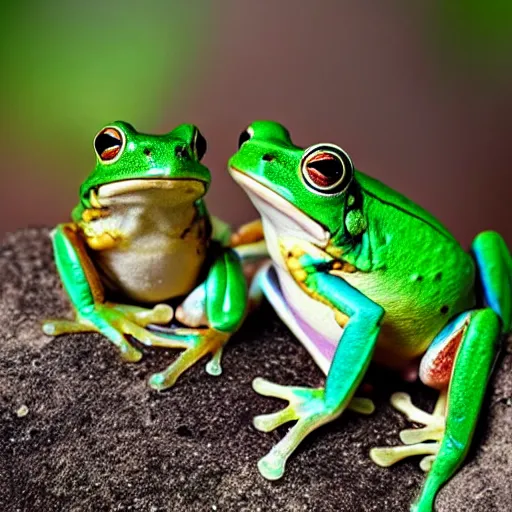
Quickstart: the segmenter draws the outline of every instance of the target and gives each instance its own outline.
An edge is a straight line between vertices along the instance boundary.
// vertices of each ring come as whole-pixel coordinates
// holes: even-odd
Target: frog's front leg
[[[206,368],[211,375],[219,375],[221,371],[220,361],[224,345],[240,326],[246,313],[247,305],[247,286],[239,257],[230,249],[226,248],[219,249],[219,253],[211,267],[205,282],[197,288],[178,310],[177,318],[181,321],[194,327],[178,328],[162,331],[160,335],[175,341],[185,340],[188,345],[187,349],[178,357],[176,361],[165,370],[152,376],[149,383],[152,388],[162,390],[173,386],[179,376],[198,361],[208,354],[213,355]],[[200,327],[201,323],[206,326]]]
[[[309,293],[332,306],[335,311],[341,312],[349,318],[339,342],[327,375],[325,388],[312,389],[280,386],[261,379],[256,379],[253,384],[254,389],[261,394],[289,400],[289,406],[280,412],[256,417],[254,421],[255,427],[263,431],[270,431],[289,421],[297,420],[297,422],[281,441],[257,464],[261,473],[266,479],[275,480],[282,476],[288,458],[307,435],[318,427],[335,419],[348,407],[367,414],[373,410],[371,401],[363,399],[353,399],[354,394],[364,375],[371,360],[384,313],[383,309],[339,277],[317,270],[315,265],[301,264],[303,275],[303,286]]]
[[[135,306],[109,303],[105,301],[103,286],[74,224],[64,224],[58,226],[52,234],[52,238],[56,265],[65,289],[76,312],[76,321],[64,320],[46,320],[43,324],[43,331],[48,335],[54,336],[67,333],[96,331],[102,333],[117,347],[125,360],[132,362],[139,361],[143,354],[128,342],[125,335],[129,335],[146,345],[171,346],[168,340],[159,337],[145,328],[148,324],[159,323],[166,324],[172,319],[173,311],[168,305],[160,304],[151,309],[140,308]],[[173,347],[185,347],[184,343],[172,343]]]

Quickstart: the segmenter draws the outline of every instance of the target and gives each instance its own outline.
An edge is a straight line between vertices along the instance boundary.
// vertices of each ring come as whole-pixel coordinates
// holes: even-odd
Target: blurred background
[[[1,37],[0,124],[1,173],[0,200],[0,235],[24,226],[51,225],[67,220],[77,198],[78,186],[95,164],[92,139],[101,126],[118,119],[129,121],[140,131],[162,133],[185,121],[197,124],[210,144],[205,162],[212,170],[213,184],[206,201],[213,213],[235,224],[250,220],[255,213],[241,190],[232,182],[226,171],[226,161],[236,148],[239,133],[254,119],[271,118],[286,124],[297,144],[306,146],[323,140],[336,143],[348,151],[358,168],[388,184],[430,210],[467,246],[478,231],[491,228],[500,231],[512,246],[511,184],[512,46],[512,1],[483,2],[474,0],[444,2],[307,0],[124,0],[72,2],[61,0],[10,2],[0,18]]]

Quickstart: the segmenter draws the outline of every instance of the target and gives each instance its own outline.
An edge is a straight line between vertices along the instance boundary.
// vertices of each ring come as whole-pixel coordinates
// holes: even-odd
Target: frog
[[[154,135],[139,132],[128,122],[117,121],[104,126],[93,139],[96,165],[80,187],[78,203],[72,211],[70,221],[59,224],[51,231],[54,259],[60,279],[74,310],[74,319],[46,319],[42,327],[45,335],[56,336],[68,333],[98,332],[111,342],[125,362],[138,362],[142,357],[144,347],[183,350],[173,363],[150,377],[148,386],[159,391],[172,387],[182,373],[206,356],[211,356],[205,370],[212,375],[220,375],[222,349],[243,322],[247,303],[247,285],[239,256],[229,246],[230,226],[208,213],[204,199],[211,182],[211,172],[202,162],[207,149],[206,139],[194,124],[181,124],[168,133]]]
[[[289,405],[274,413],[255,416],[253,422],[256,429],[266,433],[295,420],[284,437],[257,463],[260,474],[269,481],[282,478],[288,459],[308,434],[339,417],[348,408],[370,415],[375,406],[369,397],[356,396],[371,363],[384,366],[410,380],[419,380],[439,393],[433,413],[416,407],[407,393],[393,393],[390,403],[412,422],[421,424],[423,428],[408,428],[400,432],[401,445],[373,447],[368,454],[376,464],[386,467],[409,456],[422,455],[420,466],[427,474],[420,492],[410,509],[415,512],[433,511],[437,493],[463,463],[472,440],[487,385],[499,353],[501,342],[512,326],[512,258],[503,237],[491,230],[477,235],[467,252],[441,222],[414,202],[374,178],[356,169],[348,153],[335,143],[320,143],[304,148],[293,143],[288,129],[275,121],[256,121],[240,134],[238,150],[228,161],[228,172],[248,196],[258,212],[270,260],[256,273],[255,282],[276,312],[325,375],[325,386],[315,388],[288,386],[256,376],[251,385],[258,394],[284,400]]]

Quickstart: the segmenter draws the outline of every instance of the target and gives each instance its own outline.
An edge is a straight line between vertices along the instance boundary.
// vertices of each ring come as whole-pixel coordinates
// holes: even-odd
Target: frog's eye
[[[317,193],[328,194],[337,194],[343,192],[347,188],[351,181],[353,176],[353,165],[348,155],[340,148],[334,145],[322,144],[323,145],[314,146],[307,150],[302,160],[301,167],[301,171],[306,184],[310,188]]]
[[[94,146],[98,156],[101,161],[111,163],[119,157],[124,145],[125,139],[121,131],[113,127],[107,127],[100,131],[94,139]]]
[[[196,128],[194,139],[192,144],[192,148],[197,157],[198,161],[201,161],[205,154],[207,150],[207,142],[203,135]]]
[[[238,149],[240,149],[242,145],[246,142],[251,139],[254,134],[254,130],[250,127],[249,127],[240,134],[238,142]]]

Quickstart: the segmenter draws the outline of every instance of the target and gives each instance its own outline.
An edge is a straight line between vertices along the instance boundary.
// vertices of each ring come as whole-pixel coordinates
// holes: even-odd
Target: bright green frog
[[[139,133],[128,123],[115,122],[101,130],[93,140],[98,164],[80,188],[80,203],[72,211],[72,222],[59,225],[52,233],[56,266],[76,313],[75,321],[49,320],[44,323],[44,333],[51,335],[73,332],[99,331],[118,348],[124,360],[135,362],[141,358],[142,352],[128,340],[130,336],[145,346],[185,349],[175,362],[163,372],[152,376],[150,384],[153,388],[162,389],[172,386],[180,374],[205,355],[213,354],[206,370],[213,375],[221,372],[220,359],[223,346],[242,321],[246,311],[246,283],[238,256],[223,245],[227,234],[225,225],[208,216],[203,199],[211,180],[210,171],[200,162],[206,151],[206,141],[194,125],[182,124],[166,135],[151,135]],[[175,316],[185,327],[164,328],[173,318],[173,309],[165,303],[173,299],[181,302]],[[220,227],[218,236],[212,232],[216,226]]]
[[[421,494],[412,510],[431,511],[438,489],[453,475],[467,453],[501,336],[511,329],[512,261],[504,241],[496,232],[484,232],[476,237],[469,255],[437,220],[415,204],[379,182],[355,170],[348,155],[334,144],[317,144],[304,150],[293,144],[286,129],[275,122],[261,121],[253,123],[240,137],[239,151],[229,161],[230,174],[245,189],[261,216],[265,239],[273,264],[259,272],[259,285],[282,319],[303,344],[326,375],[325,388],[313,389],[280,386],[259,378],[252,383],[258,393],[288,400],[290,405],[280,412],[255,418],[255,427],[268,432],[286,422],[298,420],[285,436],[259,463],[260,472],[268,479],[281,478],[287,458],[311,431],[339,416],[348,407],[368,414],[374,407],[367,399],[353,397],[372,359],[402,372],[409,380],[419,375],[424,384],[440,390],[440,398],[432,415],[413,406],[408,395],[397,392],[391,402],[412,421],[426,425],[420,429],[408,429],[401,432],[402,447],[374,448],[370,453],[375,463],[386,466],[410,455],[424,454],[420,467],[429,473]]]

